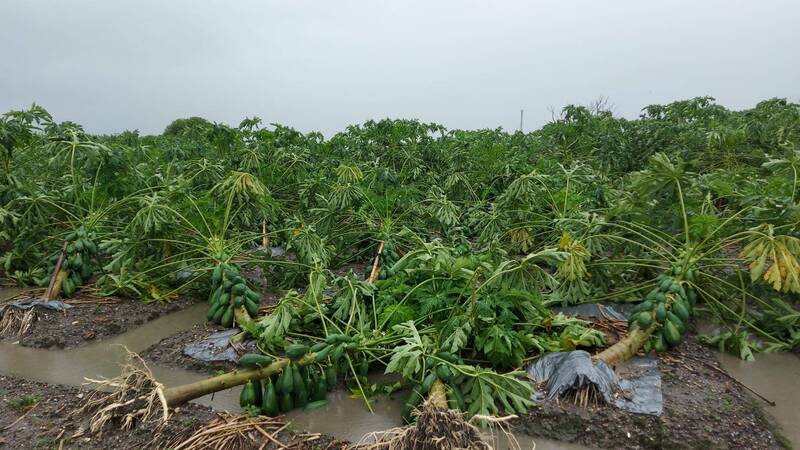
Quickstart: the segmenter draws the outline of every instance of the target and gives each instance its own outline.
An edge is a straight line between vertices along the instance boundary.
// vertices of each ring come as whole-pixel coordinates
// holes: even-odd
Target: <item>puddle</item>
[[[125,357],[124,346],[135,352],[140,352],[164,338],[189,329],[195,324],[205,320],[206,305],[198,304],[177,312],[163,316],[118,336],[79,348],[53,351],[19,346],[9,341],[0,342],[0,373],[48,383],[77,386],[85,382],[84,377],[111,377],[119,374],[119,364]],[[405,399],[402,393],[392,398],[382,397],[373,402],[374,415],[368,411],[362,399],[351,398],[345,390],[328,393],[328,398],[331,402],[327,407],[308,412],[297,410],[287,415],[295,428],[327,434],[354,442],[359,441],[363,435],[378,430],[383,430],[401,425],[400,415]],[[175,368],[150,366],[154,376],[167,387],[179,385],[203,379],[206,375]],[[197,399],[193,402],[221,410],[236,412],[240,410],[238,403],[239,389],[232,389]],[[521,434],[516,437],[522,449],[581,450],[587,447],[532,437]],[[0,301],[17,293],[18,289],[0,288]]]
[[[800,448],[800,399],[800,357],[790,353],[771,354],[761,353],[755,355],[755,361],[750,362],[744,361],[732,355],[719,353],[718,358],[723,368],[734,377],[768,399],[775,402],[776,406],[771,406],[760,400],[756,400],[759,404],[777,423],[782,429],[784,436],[789,439],[795,448]]]

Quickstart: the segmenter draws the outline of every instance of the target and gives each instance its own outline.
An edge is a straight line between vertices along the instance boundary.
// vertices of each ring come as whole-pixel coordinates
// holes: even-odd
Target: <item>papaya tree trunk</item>
[[[164,396],[169,407],[178,406],[208,394],[228,389],[246,383],[251,380],[260,380],[279,373],[289,364],[290,360],[286,358],[279,358],[268,366],[261,368],[238,370],[191,383],[164,389]],[[314,362],[315,354],[310,353],[293,363],[302,366]]]
[[[266,220],[262,220],[261,226],[262,230],[262,247],[267,249],[270,245],[270,240],[267,234]]]
[[[60,281],[63,280],[63,276],[59,281],[59,277],[61,274],[61,269],[65,256],[66,249],[68,245],[68,241],[64,241],[59,257],[53,271],[48,288],[45,294],[45,301],[49,301],[57,297],[57,296],[60,291]],[[58,286],[59,291],[53,294],[54,288]]]
[[[618,365],[634,356],[645,343],[655,329],[654,325],[647,330],[636,329],[634,332],[629,332],[627,336],[593,357],[596,360],[601,360],[605,362],[610,366]]]
[[[439,408],[448,408],[445,385],[437,378],[431,387],[428,398],[433,405]]]
[[[68,277],[69,272],[65,270],[59,270],[56,275],[53,279],[53,285],[48,295],[46,295],[46,301],[54,300],[54,299],[58,298],[61,292],[62,281]]]
[[[289,360],[284,357],[263,368],[241,370],[232,372],[191,383],[179,386],[164,389],[164,396],[168,405],[171,407],[179,406],[187,402],[211,393],[220,391],[244,384],[251,380],[263,379],[280,372],[288,365]]]
[[[369,284],[373,284],[377,278],[378,274],[378,270],[380,262],[380,258],[384,248],[385,242],[381,241],[376,255],[373,263],[370,275],[368,281]]]

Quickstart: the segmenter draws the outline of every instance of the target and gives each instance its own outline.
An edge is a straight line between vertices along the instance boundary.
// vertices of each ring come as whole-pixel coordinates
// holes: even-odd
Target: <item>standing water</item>
[[[793,447],[800,448],[800,388],[800,359],[795,353],[760,353],[755,355],[755,361],[746,362],[732,355],[720,353],[718,357],[723,368],[732,376],[768,399],[777,403],[774,407],[766,404],[760,400],[756,400],[782,429],[784,436],[789,439]]]

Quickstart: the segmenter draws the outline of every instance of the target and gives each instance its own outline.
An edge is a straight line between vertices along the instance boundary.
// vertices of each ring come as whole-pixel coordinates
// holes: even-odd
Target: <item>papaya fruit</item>
[[[292,376],[293,368],[291,365],[287,365],[278,377],[277,381],[276,386],[277,391],[281,394],[292,394],[293,385]]]
[[[658,322],[661,323],[666,319],[667,315],[667,311],[665,307],[665,305],[660,303],[656,306],[655,311],[655,317]]]
[[[309,351],[309,347],[304,344],[293,343],[286,347],[286,354],[291,360],[295,361],[299,360],[305,356]]]
[[[431,372],[425,377],[421,386],[422,393],[427,394],[430,390],[433,384],[436,380],[437,378],[435,373]]]
[[[246,353],[239,358],[239,365],[243,367],[250,368],[261,368],[269,366],[274,360],[270,357],[265,355],[254,353]]]
[[[688,310],[684,304],[680,300],[676,299],[672,304],[670,309],[683,321],[687,321],[689,318],[689,314]]]
[[[278,415],[280,411],[277,394],[275,387],[271,380],[268,380],[265,385],[262,404],[262,411],[266,416],[274,417]]]
[[[330,401],[323,399],[319,400],[317,400],[309,403],[304,407],[304,411],[310,411],[321,408],[328,405]]]
[[[257,317],[259,313],[259,309],[257,304],[253,302],[250,298],[245,297],[244,306],[248,313],[251,317]]]
[[[450,382],[453,376],[452,372],[449,367],[441,363],[436,369],[436,374],[439,379],[446,383]]]
[[[669,321],[666,321],[662,329],[662,333],[666,341],[670,346],[674,346],[680,343],[681,338],[681,334],[673,323]]]
[[[256,395],[255,391],[256,387],[252,381],[248,381],[243,388],[240,394],[240,407],[244,408],[256,405]]]
[[[314,353],[316,353],[325,348],[328,347],[328,344],[324,342],[320,342],[315,344],[310,347],[309,352]]]
[[[337,370],[332,366],[328,366],[325,370],[325,379],[327,387],[329,390],[334,388],[338,383],[338,377]]]
[[[279,408],[280,412],[286,413],[290,411],[294,408],[294,404],[293,399],[291,394],[280,394]]]
[[[225,310],[221,318],[220,323],[223,327],[228,328],[232,327],[233,321],[233,317],[234,313],[232,305],[228,305]]]

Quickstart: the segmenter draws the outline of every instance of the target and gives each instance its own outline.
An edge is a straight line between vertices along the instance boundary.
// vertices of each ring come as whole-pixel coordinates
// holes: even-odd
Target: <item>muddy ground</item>
[[[185,297],[179,298],[169,303],[154,303],[146,304],[138,300],[113,297],[104,297],[93,299],[76,299],[73,303],[66,301],[74,307],[61,312],[52,311],[41,308],[36,309],[36,319],[26,333],[20,337],[15,331],[8,332],[0,337],[2,340],[17,342],[23,346],[38,348],[62,349],[76,347],[118,335],[168,313],[180,310],[195,303],[195,300]]]
[[[89,432],[89,419],[86,415],[76,416],[71,413],[80,407],[81,397],[87,391],[76,388],[40,383],[12,377],[0,376],[0,449],[148,449],[155,448],[162,449],[189,436],[220,415],[208,408],[193,404],[188,404],[173,410],[171,420],[156,434],[152,427],[143,426],[124,431],[115,426],[106,427],[101,435]],[[275,437],[284,444],[289,448],[308,449],[342,449],[346,444],[323,435],[309,442],[302,432],[292,431],[289,426]],[[252,449],[262,448],[267,449],[278,448],[275,444],[262,437],[253,441]]]
[[[697,343],[694,338],[689,338],[682,345],[659,357],[659,368],[662,374],[663,413],[661,417],[631,414],[613,407],[600,407],[583,409],[569,402],[547,403],[535,409],[519,423],[519,427],[532,435],[595,447],[639,449],[772,449],[784,447],[775,426],[764,414],[761,401],[753,398],[741,386],[725,375],[711,350]]]

